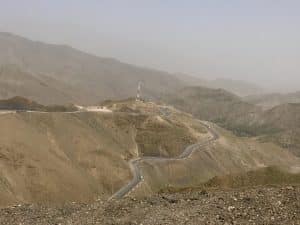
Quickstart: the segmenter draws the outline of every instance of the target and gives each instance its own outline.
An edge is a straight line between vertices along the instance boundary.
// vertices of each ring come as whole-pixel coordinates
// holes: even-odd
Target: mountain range
[[[251,103],[261,106],[266,109],[269,109],[273,107],[281,104],[290,103],[300,103],[300,91],[296,92],[283,94],[281,93],[273,93],[258,95],[253,95],[244,97],[243,100],[248,102]]]
[[[90,104],[108,99],[118,99],[136,96],[137,85],[141,80],[143,84],[142,91],[143,96],[150,99],[156,98],[167,92],[178,90],[189,85],[198,85],[216,88],[223,88],[238,94],[243,95],[257,94],[261,92],[260,88],[254,85],[239,81],[219,79],[214,81],[209,81],[186,75],[180,75],[132,65],[121,62],[115,59],[95,56],[64,45],[45,44],[45,43],[34,41],[13,34],[1,32],[0,37],[0,98],[9,98],[17,95],[26,97],[44,104],[63,104],[67,103]]]

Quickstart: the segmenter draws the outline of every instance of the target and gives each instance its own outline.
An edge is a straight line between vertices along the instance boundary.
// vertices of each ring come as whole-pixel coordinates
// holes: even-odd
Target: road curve
[[[125,196],[131,192],[143,179],[142,173],[140,167],[139,169],[139,165],[141,162],[150,161],[159,161],[178,160],[182,160],[188,158],[194,151],[199,150],[207,146],[218,139],[219,137],[218,133],[210,126],[201,121],[197,121],[200,123],[211,133],[211,138],[203,142],[196,143],[189,146],[185,148],[183,152],[178,156],[173,158],[161,157],[143,157],[135,159],[130,160],[129,163],[130,168],[133,175],[133,177],[131,181],[120,189],[109,198],[109,200],[114,199],[119,199]]]
[[[129,183],[124,186],[110,197],[109,200],[114,199],[119,199],[125,196],[133,190],[143,179],[142,173],[140,167],[139,169],[139,164],[140,162],[151,161],[159,161],[178,160],[182,160],[188,158],[194,151],[199,150],[200,150],[213,142],[219,138],[219,136],[217,132],[210,126],[199,120],[197,121],[202,124],[211,134],[211,138],[203,142],[196,143],[189,146],[184,149],[184,150],[179,156],[171,158],[163,157],[152,157],[148,156],[134,159],[130,160],[129,163],[130,169],[133,175],[132,179]],[[24,110],[4,111],[0,110],[0,115],[2,115],[21,112],[34,113],[48,113],[50,112]],[[59,113],[71,114],[88,112],[89,111],[85,111],[77,110],[79,111],[61,112]],[[163,115],[167,117],[168,116],[166,112],[162,112]]]

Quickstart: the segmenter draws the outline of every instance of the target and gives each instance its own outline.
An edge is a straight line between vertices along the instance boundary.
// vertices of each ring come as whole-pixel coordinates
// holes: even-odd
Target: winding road
[[[206,141],[193,144],[185,148],[183,152],[179,156],[171,158],[163,157],[142,157],[130,160],[129,162],[129,166],[133,176],[132,180],[111,196],[108,200],[115,199],[120,199],[128,194],[144,179],[140,168],[139,167],[140,162],[153,161],[160,161],[183,160],[189,157],[194,151],[198,151],[209,145],[213,142],[219,138],[218,133],[209,125],[199,120],[197,121],[203,126],[211,133],[211,137]],[[5,111],[0,110],[0,115],[2,115],[14,113],[23,112],[23,110],[13,110],[15,111],[9,110]],[[93,110],[86,109],[85,111],[81,110],[69,112],[60,112],[65,113],[71,114],[76,113],[81,113]],[[25,110],[25,112],[34,113],[48,113],[50,112],[37,111],[33,111]],[[162,109],[161,113],[163,117],[168,117],[169,113]]]
[[[133,175],[132,179],[129,183],[124,186],[110,197],[109,200],[114,199],[119,199],[125,196],[131,192],[139,183],[143,181],[144,178],[143,178],[141,170],[138,165],[142,162],[150,161],[154,161],[183,160],[189,157],[194,151],[198,151],[209,145],[213,142],[217,140],[219,137],[218,133],[209,125],[208,125],[203,122],[198,120],[199,123],[205,127],[211,133],[211,137],[207,140],[203,142],[196,143],[185,148],[183,152],[178,156],[173,158],[159,157],[143,157],[135,159],[130,160],[129,163],[130,168]]]

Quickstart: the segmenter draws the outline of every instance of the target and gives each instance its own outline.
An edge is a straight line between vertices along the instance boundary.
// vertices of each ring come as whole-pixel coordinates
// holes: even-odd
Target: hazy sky
[[[67,44],[79,49],[93,53],[100,56],[111,57],[133,64],[162,69],[171,72],[182,72],[206,78],[211,78],[221,77],[252,81],[268,87],[289,87],[289,90],[300,90],[300,0],[294,0],[197,0],[0,0],[0,31],[12,32],[33,39],[52,43]]]

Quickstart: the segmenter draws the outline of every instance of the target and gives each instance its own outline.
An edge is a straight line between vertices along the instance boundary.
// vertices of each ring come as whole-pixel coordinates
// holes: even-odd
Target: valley
[[[290,151],[299,156],[300,154],[299,147],[300,142],[299,138],[300,120],[299,121],[300,109],[298,103],[287,103],[276,106],[270,109],[264,109],[260,106],[245,102],[242,98],[222,89],[210,89],[203,87],[186,87],[179,92],[175,92],[164,95],[161,99],[161,101],[170,104],[183,111],[193,114],[196,118],[213,122],[217,124],[221,127],[231,131],[236,135],[240,137],[255,137],[261,142],[273,142],[280,146],[285,148]]]
[[[52,111],[48,112],[36,111],[27,111],[26,107],[32,107],[31,101],[24,101],[23,110],[12,113],[3,112],[0,116],[1,127],[0,132],[1,191],[1,206],[19,203],[63,204],[71,201],[86,202],[92,202],[98,199],[111,199],[129,196],[143,197],[167,190],[177,190],[192,187],[199,187],[216,176],[224,176],[240,172],[244,173],[274,166],[289,174],[300,174],[300,159],[288,151],[269,142],[262,143],[255,138],[248,137],[240,138],[213,123],[199,121],[192,116],[167,105],[159,105],[152,102],[137,101],[131,99],[120,101],[107,101],[97,107],[104,110],[95,111],[95,107],[86,107],[94,111],[83,110],[82,106],[80,111]],[[10,101],[15,103],[15,99],[4,101],[8,107]],[[75,185],[77,190],[69,189]]]
[[[127,161],[140,156],[162,156],[169,157],[177,155],[184,147],[206,136],[206,133],[200,133],[190,126],[192,119],[186,115],[176,111],[172,117],[167,121],[152,113],[146,113],[146,108],[159,110],[159,106],[143,104],[139,108],[133,100],[126,103],[138,109],[140,113],[127,113],[115,111],[111,113],[103,112],[52,112],[24,111],[0,115],[1,126],[0,130],[1,174],[2,179],[1,186],[1,205],[8,205],[19,202],[61,203],[73,200],[90,201],[100,197],[108,197],[132,177]],[[154,137],[148,143],[152,151],[143,141],[145,135]],[[73,186],[77,186],[76,190],[69,189]],[[81,195],[76,194],[80,190]],[[183,121],[178,120],[183,117]]]
[[[94,55],[66,45],[50,44],[32,40],[10,33],[0,32],[0,225],[63,224],[173,224],[220,224],[224,225],[245,224],[300,224],[299,196],[300,178],[300,110],[299,92],[287,93],[270,93],[257,83],[230,78],[236,76],[224,73],[224,78],[217,78],[215,74],[202,77],[203,72],[193,75],[177,72],[170,72],[134,65],[111,58]],[[207,62],[217,74],[217,62],[212,58]],[[177,62],[178,66],[184,62],[187,58]],[[245,74],[252,75],[252,69]],[[136,59],[142,56],[134,55]]]

